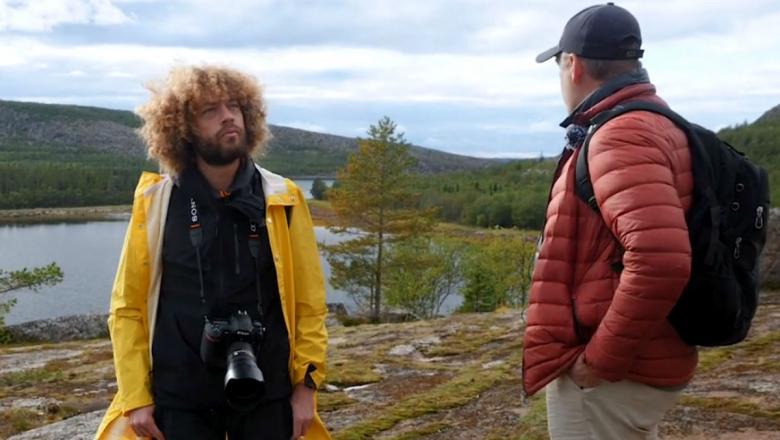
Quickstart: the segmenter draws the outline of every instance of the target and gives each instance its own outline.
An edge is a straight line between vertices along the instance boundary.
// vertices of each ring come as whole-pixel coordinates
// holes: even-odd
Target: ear
[[[569,69],[568,73],[573,84],[578,84],[582,82],[585,70],[582,60],[578,56],[574,54],[570,54],[569,59]]]

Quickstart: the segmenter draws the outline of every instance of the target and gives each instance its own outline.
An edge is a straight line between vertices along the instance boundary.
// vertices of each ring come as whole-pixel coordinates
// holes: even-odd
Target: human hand
[[[291,440],[297,440],[301,438],[305,435],[314,419],[314,395],[315,391],[307,387],[302,383],[299,383],[294,389],[290,400],[293,416],[293,435]]]
[[[592,368],[584,362],[584,351],[578,357],[568,372],[569,375],[576,385],[582,389],[587,388],[592,388],[598,386],[603,380],[597,376],[596,376]]]
[[[154,409],[154,405],[148,405],[150,406],[141,407],[133,410],[128,413],[127,416],[130,420],[131,426],[137,436],[144,438],[151,438],[155,440],[165,440],[164,436],[158,428],[153,417]]]

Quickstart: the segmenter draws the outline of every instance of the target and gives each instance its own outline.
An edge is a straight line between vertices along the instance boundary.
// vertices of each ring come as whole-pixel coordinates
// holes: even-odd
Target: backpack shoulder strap
[[[632,111],[647,111],[662,115],[671,120],[684,131],[690,142],[691,136],[691,126],[687,120],[667,107],[644,101],[634,101],[615,106],[611,109],[600,113],[590,120],[588,133],[578,154],[575,172],[575,191],[577,196],[598,213],[599,209],[590,177],[587,158],[590,140],[597,130],[614,118]]]

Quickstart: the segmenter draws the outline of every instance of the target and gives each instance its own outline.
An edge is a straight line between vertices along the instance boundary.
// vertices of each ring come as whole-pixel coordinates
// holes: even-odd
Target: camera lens
[[[264,392],[264,377],[262,372],[258,367],[252,346],[247,342],[238,341],[231,344],[227,353],[227,371],[225,377],[225,393],[226,399],[231,406],[237,410],[244,411],[253,409]]]

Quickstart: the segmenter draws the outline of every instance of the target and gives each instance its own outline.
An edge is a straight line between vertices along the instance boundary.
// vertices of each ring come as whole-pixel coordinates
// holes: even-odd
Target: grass
[[[333,437],[336,440],[361,440],[373,438],[377,433],[387,430],[404,420],[411,419],[461,406],[476,398],[484,391],[491,388],[497,384],[511,379],[515,373],[514,363],[508,361],[505,365],[489,370],[485,370],[480,367],[469,368],[459,374],[449,381],[427,391],[410,396],[387,408],[380,410],[375,416],[335,433]]]
[[[440,357],[438,356],[452,356],[464,354],[470,355],[481,351],[489,344],[506,335],[506,331],[502,330],[496,331],[489,331],[482,333],[476,333],[472,330],[465,329],[459,331],[453,335],[448,337],[441,344],[422,350],[426,356]]]
[[[36,426],[36,420],[41,417],[37,412],[29,409],[19,408],[14,408],[7,411],[0,413],[0,419],[3,423],[0,426],[0,435],[10,435],[28,430]]]
[[[71,417],[80,413],[77,409],[68,405],[52,404],[42,408],[33,409],[27,408],[14,408],[4,411],[0,411],[0,438],[5,438],[8,436],[39,427],[43,424]]]
[[[764,418],[780,422],[780,406],[776,406],[760,405],[756,403],[733,398],[692,396],[690,395],[682,395],[678,404],[686,406],[715,411],[732,413],[755,417]]]
[[[340,359],[331,361],[331,367],[326,378],[327,383],[341,387],[345,387],[363,385],[378,382],[382,380],[382,376],[374,371],[374,359],[373,355],[363,359]]]
[[[726,362],[733,357],[733,350],[725,349],[711,349],[709,350],[700,350],[699,357],[698,373],[706,373]]]
[[[528,412],[522,418],[516,430],[517,439],[528,440],[548,440],[546,401],[543,395],[537,395],[530,400]],[[492,440],[498,440],[504,437],[488,437]]]
[[[749,340],[735,346],[720,348],[702,350],[699,355],[699,373],[707,373],[720,366],[724,363],[733,359],[748,359],[760,362],[761,364],[764,357],[777,351],[780,346],[780,331],[774,331]],[[761,366],[765,369],[773,369],[777,370],[780,366],[773,362],[766,362]]]
[[[23,387],[36,386],[45,383],[64,381],[66,377],[62,369],[47,366],[34,369],[8,373],[0,375],[0,386],[7,387]]]
[[[425,436],[446,431],[451,428],[449,424],[441,422],[433,422],[391,438],[390,440],[415,440]]]
[[[356,401],[342,392],[331,393],[329,392],[322,392],[318,394],[318,411],[332,411],[351,405],[356,402]]]

